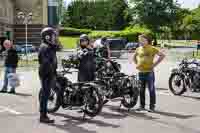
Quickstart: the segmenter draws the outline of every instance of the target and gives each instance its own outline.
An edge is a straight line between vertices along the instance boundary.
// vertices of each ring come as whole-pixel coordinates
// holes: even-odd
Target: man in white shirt
[[[94,48],[96,53],[98,56],[110,59],[111,55],[111,53],[109,43],[106,37],[102,37],[104,38],[98,39],[93,43],[93,48]]]

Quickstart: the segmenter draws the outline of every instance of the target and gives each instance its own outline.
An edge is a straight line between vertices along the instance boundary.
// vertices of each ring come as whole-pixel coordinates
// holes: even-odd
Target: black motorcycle
[[[52,113],[56,112],[61,106],[64,109],[71,109],[69,110],[77,109],[77,106],[80,111],[84,113],[84,118],[86,114],[87,115],[91,117],[94,117],[100,113],[102,109],[103,103],[103,96],[99,93],[98,88],[98,87],[95,83],[89,82],[79,83],[81,82],[76,83],[72,83],[69,79],[65,77],[66,74],[70,74],[73,72],[69,72],[69,71],[72,66],[68,63],[66,67],[66,63],[63,59],[62,64],[65,68],[57,73],[56,84],[55,88],[51,88],[51,92],[48,101],[48,113]],[[41,91],[39,96],[40,97],[41,95]],[[67,70],[65,69],[68,68]]]
[[[115,60],[111,60],[103,58],[97,57],[96,60],[96,77],[99,79],[103,78],[101,77],[106,77],[114,75],[115,73],[119,73],[121,70],[121,65],[116,62]]]
[[[137,103],[139,92],[139,85],[140,85],[138,80],[137,79],[135,75],[131,76],[129,76],[119,72],[120,73],[116,73],[110,77],[101,77],[101,79],[97,79],[98,84],[101,85],[101,90],[100,90],[102,95],[104,95],[104,104],[108,102],[110,99],[121,98],[122,98],[121,101],[120,108],[122,104],[124,107],[129,109],[129,110],[134,107]]]
[[[117,61],[96,56],[96,77],[99,78],[107,76],[111,76],[115,73],[119,73],[121,70],[121,65],[117,63]],[[79,60],[77,56],[78,55],[71,55],[67,58],[69,59],[64,59],[62,60],[63,64],[62,63],[63,68],[68,69],[66,68],[70,69],[72,68],[77,69],[79,65]]]
[[[199,69],[200,64],[197,60],[193,60],[189,61],[188,59],[183,59],[179,65],[178,68],[172,69],[171,74],[169,78],[169,88],[171,92],[175,95],[181,95],[187,91],[188,90],[192,92],[200,92],[200,67]]]

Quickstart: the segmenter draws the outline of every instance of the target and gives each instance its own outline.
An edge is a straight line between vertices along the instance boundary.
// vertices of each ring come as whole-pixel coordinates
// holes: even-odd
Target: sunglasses
[[[82,42],[89,41],[87,39],[83,39],[79,40]]]

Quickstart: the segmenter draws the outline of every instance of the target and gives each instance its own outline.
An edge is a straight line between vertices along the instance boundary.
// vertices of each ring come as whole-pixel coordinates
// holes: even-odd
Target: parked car
[[[111,57],[115,57],[119,58],[122,54],[122,49],[123,51],[126,45],[127,41],[128,40],[121,38],[111,38],[113,39],[108,39],[109,45],[110,45],[111,53]]]
[[[135,42],[130,42],[126,44],[125,49],[128,50],[134,50],[139,47],[139,43]]]
[[[28,44],[30,45],[25,46],[27,45],[16,45],[16,51],[19,53],[25,54],[27,49],[27,53],[32,53],[37,52],[37,48],[35,46]]]

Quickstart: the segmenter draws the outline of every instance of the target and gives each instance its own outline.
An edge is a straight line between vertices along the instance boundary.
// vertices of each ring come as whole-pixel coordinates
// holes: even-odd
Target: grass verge
[[[61,43],[62,44],[64,49],[75,49],[77,44],[77,42],[79,38],[80,37],[72,37],[66,36],[62,36],[60,37],[59,38],[59,39]]]

